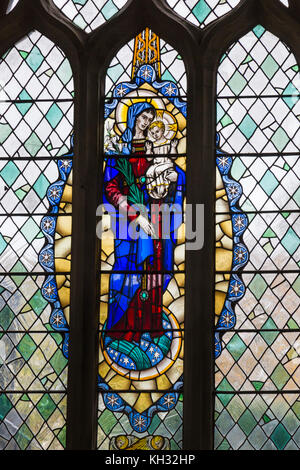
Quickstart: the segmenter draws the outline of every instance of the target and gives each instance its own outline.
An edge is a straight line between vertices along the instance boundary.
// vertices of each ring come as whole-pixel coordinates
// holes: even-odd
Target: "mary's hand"
[[[141,227],[145,233],[153,238],[157,238],[154,228],[154,227],[150,221],[145,216],[141,215],[140,215],[135,219],[135,223]]]

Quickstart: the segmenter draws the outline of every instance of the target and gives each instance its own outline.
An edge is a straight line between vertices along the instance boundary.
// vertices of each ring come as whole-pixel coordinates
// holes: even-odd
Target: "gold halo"
[[[178,124],[176,118],[169,112],[165,110],[158,109],[156,112],[156,116],[153,121],[162,121],[165,126],[165,131],[164,136],[166,140],[171,140],[176,136],[178,129]],[[153,140],[149,135],[149,140],[153,141]]]
[[[165,105],[163,99],[158,98],[156,94],[148,90],[138,90],[137,92],[133,92],[129,93],[126,97],[119,102],[116,108],[115,117],[116,128],[119,134],[123,134],[127,127],[127,119],[128,111],[129,107],[136,103],[142,103],[146,102],[153,106],[155,110],[165,110]],[[145,96],[145,98],[142,97]]]

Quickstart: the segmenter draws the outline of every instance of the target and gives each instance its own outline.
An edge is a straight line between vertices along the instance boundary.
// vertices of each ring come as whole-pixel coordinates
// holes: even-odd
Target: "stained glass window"
[[[53,0],[54,4],[72,21],[79,27],[88,33],[89,33],[107,21],[113,16],[126,4],[127,0]]]
[[[0,311],[0,449],[62,449],[65,444],[69,306],[70,300],[71,224],[72,210],[70,184],[72,161],[73,95],[73,82],[71,66],[62,50],[46,37],[37,31],[32,31],[4,54],[0,61],[1,92],[0,97],[1,116],[0,121]]]
[[[118,234],[114,240],[114,214],[106,222],[107,226],[102,238],[101,263],[101,282],[98,445],[99,449],[134,449],[141,448],[150,450],[182,448],[184,296],[185,283],[184,220],[170,216],[170,236],[165,237],[161,213],[163,204],[169,208],[175,203],[182,216],[185,197],[186,104],[186,80],[184,64],[177,51],[163,41],[151,29],[147,28],[119,51],[108,68],[106,83],[104,171],[104,210],[120,207],[116,228]],[[140,220],[146,234],[149,227],[156,231],[156,236],[136,239],[130,237],[130,231],[121,237],[120,230],[124,211],[129,214],[131,226]],[[130,210],[142,203],[141,215],[131,216]]]
[[[295,56],[287,45],[260,25],[241,38],[224,54],[219,65],[217,85],[217,194],[216,215],[217,223],[216,274],[216,397],[215,448],[220,449],[300,449],[299,433],[300,426],[299,403],[299,263],[300,238],[299,225],[299,147],[300,143],[299,108],[300,85],[299,68]]]
[[[0,69],[0,450],[50,449],[148,450],[207,449],[221,449],[300,449],[299,374],[300,335],[299,124],[300,79],[296,38],[297,8],[295,2],[280,0],[272,3],[234,0],[63,0],[33,1],[5,0],[0,11],[2,23]],[[186,254],[190,202],[205,203],[204,220],[204,248]],[[224,54],[224,43],[230,35],[235,41]],[[95,229],[95,210],[99,202],[96,216],[102,220]],[[237,30],[249,33],[238,40]],[[215,236],[207,237],[215,222]],[[217,86],[214,90],[216,66],[218,62]],[[76,168],[73,186],[74,147]],[[211,367],[215,366],[214,387]],[[186,169],[187,148],[190,162]],[[212,355],[215,336],[215,360]],[[215,243],[215,257],[210,255]],[[227,18],[233,26],[229,32]]]

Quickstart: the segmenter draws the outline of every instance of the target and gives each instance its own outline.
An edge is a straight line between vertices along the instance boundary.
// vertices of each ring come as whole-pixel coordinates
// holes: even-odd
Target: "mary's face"
[[[154,117],[152,113],[153,112],[149,112],[146,110],[147,111],[143,111],[136,119],[136,125],[139,130],[144,131],[148,128],[152,121],[153,121]]]

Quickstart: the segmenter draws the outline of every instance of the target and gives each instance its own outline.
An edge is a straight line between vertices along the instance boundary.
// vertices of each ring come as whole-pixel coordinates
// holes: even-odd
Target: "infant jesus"
[[[150,196],[156,199],[160,199],[165,197],[168,194],[170,183],[176,182],[177,176],[172,159],[168,157],[148,157],[149,160],[152,160],[152,164],[148,169],[146,173],[146,180],[147,190]],[[148,132],[148,141],[145,142],[146,155],[150,155],[177,154],[177,146],[178,142],[177,139],[169,140],[165,139],[165,124],[161,121],[153,121],[149,127]]]

